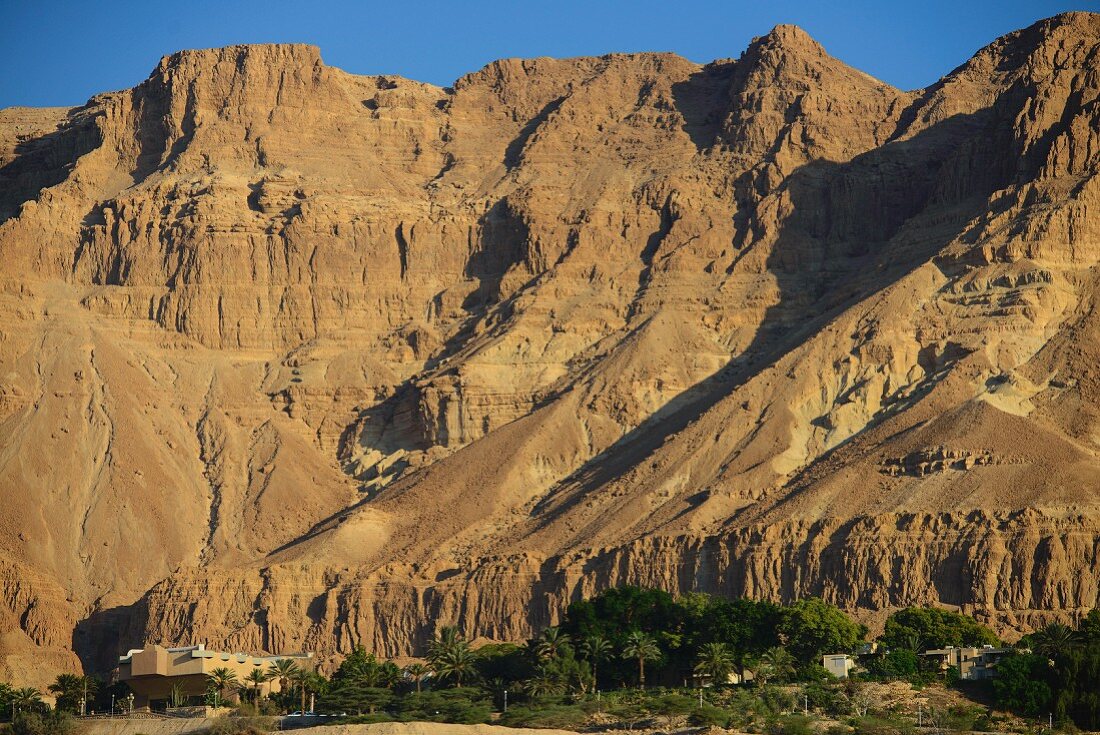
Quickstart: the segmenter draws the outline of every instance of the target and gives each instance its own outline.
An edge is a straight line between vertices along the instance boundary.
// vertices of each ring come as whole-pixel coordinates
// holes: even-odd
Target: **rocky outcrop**
[[[513,639],[556,619],[569,600],[613,584],[631,583],[784,599],[819,593],[873,623],[892,607],[922,602],[961,606],[1009,634],[1052,618],[1073,619],[1098,601],[1098,420],[1096,286],[1097,242],[1100,17],[1069,12],[998,40],[928,89],[903,93],[839,62],[798,28],[779,26],[736,59],[701,66],[670,54],[497,61],[443,89],[395,77],[359,77],[328,67],[308,45],[243,46],[172,54],[135,89],[99,95],[77,110],[0,110],[0,477],[6,508],[0,518],[5,666],[18,677],[28,650],[106,668],[116,650],[149,640],[262,650],[315,649],[330,661],[360,642],[388,656],[415,652],[435,627],[455,622],[472,635]]]

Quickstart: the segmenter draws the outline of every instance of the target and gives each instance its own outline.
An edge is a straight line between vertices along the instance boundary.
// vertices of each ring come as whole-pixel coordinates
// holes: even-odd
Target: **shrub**
[[[977,720],[984,715],[984,709],[979,707],[969,707],[954,705],[943,711],[929,713],[937,727],[950,732],[969,732],[977,729],[975,725]]]
[[[771,722],[768,727],[768,731],[769,735],[813,735],[814,731],[812,719],[803,715],[792,714],[780,717]]]
[[[515,727],[566,729],[574,728],[584,723],[588,719],[588,714],[583,707],[573,705],[551,704],[545,706],[533,705],[510,707],[508,711],[501,716],[499,724]]]
[[[751,706],[753,710],[760,714],[769,715],[775,715],[795,708],[796,704],[794,695],[783,689],[773,686],[765,686],[757,691],[757,699]]]
[[[667,693],[651,698],[648,704],[650,709],[654,714],[667,715],[685,715],[697,707],[697,699],[694,697],[672,692],[674,693]]]
[[[830,716],[836,717],[850,714],[851,708],[846,698],[842,696],[836,686],[828,686],[818,683],[812,683],[805,687],[803,691],[808,706],[814,709],[819,710]]]
[[[418,720],[450,723],[455,724],[481,724],[489,721],[491,709],[485,695],[481,690],[470,688],[457,688],[453,689],[426,691],[419,694],[413,693],[404,697],[398,702],[397,711],[400,719],[406,721]]]
[[[704,704],[704,707],[694,709],[688,717],[688,721],[692,726],[703,727],[716,727],[727,728],[731,723],[731,718],[730,713],[723,709],[709,704]]]
[[[68,735],[75,730],[75,724],[71,716],[66,711],[56,710],[46,713],[31,710],[17,713],[11,725],[11,732],[15,735]]]
[[[899,718],[874,715],[867,715],[862,717],[855,718],[850,722],[856,735],[909,735],[915,730],[911,722]]]
[[[208,731],[209,735],[261,735],[273,731],[276,724],[274,718],[264,717],[223,717],[215,718]]]

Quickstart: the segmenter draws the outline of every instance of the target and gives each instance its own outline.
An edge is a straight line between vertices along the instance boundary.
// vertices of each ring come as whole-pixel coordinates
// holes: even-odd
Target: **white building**
[[[855,661],[852,656],[845,654],[828,654],[823,656],[822,665],[834,678],[847,679],[851,670],[855,665]]]

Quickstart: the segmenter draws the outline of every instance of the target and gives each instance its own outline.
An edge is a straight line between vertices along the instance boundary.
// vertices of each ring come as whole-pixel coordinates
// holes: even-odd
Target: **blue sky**
[[[1065,10],[1100,10],[1100,0],[1076,0],[1071,4],[1032,0],[935,0],[896,2],[797,0],[707,2],[688,0],[613,2],[565,0],[393,1],[314,0],[249,2],[194,0],[102,1],[0,0],[0,105],[78,105],[94,93],[132,86],[146,77],[161,56],[180,49],[260,42],[308,42],[319,46],[326,63],[358,74],[394,74],[443,85],[500,57],[596,55],[609,52],[672,51],[699,62],[738,56],[750,40],[778,23],[794,23],[805,29],[835,56],[893,85],[908,89],[926,86],[970,57],[978,49],[1000,35]]]

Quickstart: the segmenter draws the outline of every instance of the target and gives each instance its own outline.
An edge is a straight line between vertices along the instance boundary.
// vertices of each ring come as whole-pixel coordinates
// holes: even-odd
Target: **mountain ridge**
[[[359,642],[386,655],[412,653],[437,625],[457,623],[467,634],[513,640],[554,619],[569,599],[621,582],[785,599],[816,593],[872,622],[900,604],[959,605],[1007,634],[1095,607],[1099,579],[1095,376],[1092,370],[1098,150],[1100,15],[1069,12],[996,40],[929,88],[905,93],[832,59],[807,33],[784,25],[754,40],[738,60],[699,65],[669,53],[496,61],[442,89],[390,75],[361,77],[325,66],[316,47],[260,44],[166,55],[145,82],[66,111],[0,110],[0,484],[5,490],[0,653],[5,674],[27,678],[39,656],[51,667],[109,668],[114,651],[151,640],[267,651],[315,649],[328,661]]]

